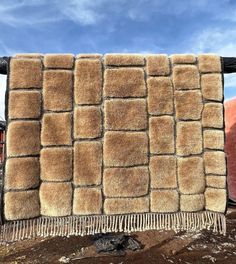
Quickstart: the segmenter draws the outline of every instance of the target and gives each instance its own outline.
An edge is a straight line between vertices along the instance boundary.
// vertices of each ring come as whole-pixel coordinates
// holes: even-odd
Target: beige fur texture
[[[202,92],[203,97],[208,100],[222,101],[223,97],[222,76],[221,74],[203,74],[201,78],[201,82]]]
[[[151,54],[146,56],[147,66],[147,73],[148,75],[157,76],[169,75],[170,73],[170,68],[168,56],[164,54],[158,54],[154,55]]]
[[[162,156],[161,155],[159,156],[153,156],[150,158],[150,162],[149,166],[151,178],[151,187],[154,188],[176,188],[177,186],[176,173],[176,158],[173,156],[166,155]]]
[[[207,187],[205,193],[205,206],[206,210],[214,211],[223,213],[225,212],[226,204],[226,190],[222,189],[208,188],[210,187]]]
[[[193,121],[190,121],[186,122],[178,122],[177,125],[177,131],[176,142],[177,154],[181,156],[186,156],[192,154],[200,154],[202,151],[202,129],[201,122]]]
[[[136,198],[109,198],[105,199],[104,204],[104,210],[105,214],[116,214],[135,213],[144,213],[149,211],[149,198],[147,197],[140,197]]]
[[[87,53],[80,53],[82,54],[78,54],[76,57],[78,60],[78,58],[83,59],[98,59],[102,57],[102,54],[94,53],[95,54]]]
[[[226,188],[226,176],[220,176],[214,175],[212,176],[207,176],[206,179],[206,184],[208,187],[219,188]]]
[[[178,65],[173,68],[173,81],[175,89],[179,90],[181,89],[185,90],[192,89],[200,88],[199,75],[197,67],[193,65]]]
[[[204,207],[205,200],[204,198],[204,194],[196,194],[194,195],[181,195],[180,198],[180,209],[181,211],[190,212],[202,211]]]
[[[7,155],[9,156],[13,156],[34,155],[39,154],[40,148],[40,123],[37,121],[13,121],[9,123],[7,131],[7,139],[6,143],[7,149]]]
[[[174,121],[173,117],[167,116],[163,116],[159,117],[153,117],[149,118],[149,127],[150,147],[150,152],[156,154],[170,154],[174,153]]]
[[[8,112],[9,119],[33,118],[39,118],[41,113],[41,93],[37,91],[19,91],[14,90],[9,93],[9,98],[8,107],[9,111]]]
[[[208,174],[226,175],[226,166],[225,153],[222,151],[205,151],[204,156],[205,172]]]
[[[148,138],[146,132],[117,132],[111,131],[113,132],[106,132],[104,139],[104,154],[103,152],[104,162],[105,166],[122,166],[139,165],[148,164]]]
[[[144,73],[143,69],[139,68],[117,68],[113,69],[105,69],[104,95],[108,97],[144,97],[146,94],[144,75]]]
[[[39,185],[40,171],[40,167],[38,158],[31,157],[27,157],[25,158],[15,158],[7,159],[6,163],[5,172],[5,183],[4,187],[6,190],[13,189],[25,189],[34,188],[38,186]]]
[[[179,205],[179,196],[177,191],[175,190],[152,190],[150,195],[151,205],[151,212],[159,212],[161,213],[174,212],[178,211]]]
[[[4,214],[6,219],[9,220],[14,220],[27,219],[37,217],[40,215],[40,211],[39,198],[38,190],[30,190],[26,191],[8,192],[4,194],[4,204],[5,202],[4,210]]]
[[[52,147],[54,148],[43,148],[40,153],[41,176],[41,180],[46,181],[70,181],[72,178],[72,148],[63,148],[65,147],[56,148]]]
[[[148,110],[150,114],[156,115],[173,114],[173,90],[171,80],[169,77],[151,77],[147,79],[148,95]]]
[[[63,217],[65,228],[64,232],[71,232],[78,219],[88,219],[87,233],[93,232],[93,225],[103,219],[103,215],[119,215],[114,221],[126,221],[122,227],[132,229],[133,213],[142,216],[143,228],[152,227],[150,219],[157,214],[165,215],[165,228],[169,227],[169,218],[178,217],[180,212],[200,212],[210,211],[224,213],[226,205],[226,162],[224,150],[223,80],[220,57],[212,54],[203,54],[197,57],[193,54],[175,54],[169,57],[164,54],[79,54],[75,56],[71,54],[20,54],[12,58],[10,63],[7,120],[5,173],[3,190],[4,220],[17,220],[35,218],[45,227],[43,233],[48,231],[43,221],[49,224],[48,220],[39,220],[40,216],[52,218]],[[180,214],[182,221],[187,215],[186,222],[190,220],[191,214]],[[109,231],[110,222],[101,229]],[[131,216],[123,218],[122,213]],[[216,221],[222,221],[221,215]],[[95,216],[95,222],[90,217]]]
[[[179,189],[181,193],[186,194],[195,194],[202,193],[204,192],[205,184],[205,180],[203,163],[203,159],[200,157],[190,157],[186,158],[178,158],[177,160]]]
[[[43,98],[44,110],[59,111],[68,111],[72,109],[72,77],[73,79],[72,71],[64,70],[46,70],[48,71],[44,71],[43,78],[44,85],[43,86]]]
[[[116,66],[131,66],[129,65],[136,66],[143,66],[144,64],[144,58],[142,55],[136,54],[106,54],[104,58],[104,61],[105,65]]]
[[[74,191],[73,211],[73,214],[78,215],[92,215],[101,214],[102,204],[102,198],[101,189],[95,188],[76,188]]]
[[[142,196],[148,194],[149,180],[149,174],[148,167],[136,167],[132,168],[110,168],[104,170],[103,181],[104,195],[108,197],[133,197]]]
[[[97,185],[101,184],[102,164],[102,144],[99,142],[94,141],[94,142],[90,141],[86,142],[84,141],[82,142],[76,142],[74,146],[74,184],[82,186],[87,185]]]
[[[74,84],[74,99],[76,104],[98,104],[101,102],[102,82],[102,66],[100,61],[96,59],[79,59],[75,61]]]
[[[119,99],[115,99],[111,100],[105,100],[105,118],[104,125],[106,129],[111,130],[142,130],[147,128],[147,107],[145,99],[125,99],[127,100]]]
[[[74,136],[76,139],[83,138],[81,139],[90,138],[96,138],[101,136],[102,129],[101,124],[102,126],[102,120],[101,111],[100,107],[94,106],[80,106],[82,107],[78,107],[74,108]]]
[[[20,58],[23,59],[21,58],[34,59],[38,59],[42,58],[43,55],[39,53],[18,53],[20,54],[16,54],[14,57],[18,59]]]
[[[196,56],[193,54],[174,54],[170,56],[171,60],[172,63],[175,64],[182,64],[195,63],[196,61]]]
[[[202,54],[198,56],[199,68],[200,72],[220,72],[221,70],[221,64],[220,57],[218,55],[212,54]]]
[[[45,216],[49,216],[58,217],[70,215],[72,210],[72,187],[70,182],[66,183],[49,183],[43,182],[40,186],[39,192],[41,208],[41,214]]]
[[[57,145],[71,145],[72,141],[71,140],[71,114],[69,113],[47,113],[49,114],[44,114],[42,121],[41,140],[41,142],[43,146]]]
[[[202,115],[202,121],[203,127],[219,128],[223,128],[223,105],[220,103],[206,103],[204,106],[203,112]]]
[[[201,92],[197,90],[192,90],[194,91],[176,91],[175,94],[175,103],[176,117],[181,120],[197,120],[201,118],[201,115],[203,107],[202,96]]]
[[[73,67],[74,58],[73,54],[46,54],[44,57],[44,66],[47,68],[62,68],[69,69]]]
[[[223,150],[224,148],[224,132],[220,130],[213,129],[211,130],[204,130],[203,134],[204,140],[204,148],[211,149],[216,149]]]
[[[41,88],[42,86],[42,64],[40,59],[30,59],[26,58],[22,59],[12,58],[10,64],[11,73],[10,76],[9,85],[10,89],[25,88]]]

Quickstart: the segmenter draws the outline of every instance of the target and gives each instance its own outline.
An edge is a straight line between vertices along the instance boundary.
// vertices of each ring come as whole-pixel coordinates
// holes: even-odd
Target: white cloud
[[[225,86],[227,86],[227,88],[234,89],[235,91],[235,96],[236,94],[236,73],[232,74],[228,74],[230,75],[226,74],[224,76]]]
[[[191,50],[192,52],[199,53],[209,52],[216,53],[222,56],[236,56],[236,29],[234,28],[207,28],[201,32],[193,35],[191,42],[190,40]]]
[[[104,5],[108,3],[114,2],[114,6],[117,2],[113,0],[98,0],[94,1],[88,0],[53,0],[49,1],[43,0],[29,0],[19,1],[16,4],[15,1],[10,1],[4,0],[0,4],[0,14],[1,20],[0,22],[9,25],[13,27],[24,26],[34,26],[41,25],[45,23],[51,23],[63,20],[67,20],[84,25],[91,25],[96,23],[102,20],[105,16],[106,8],[100,8]]]

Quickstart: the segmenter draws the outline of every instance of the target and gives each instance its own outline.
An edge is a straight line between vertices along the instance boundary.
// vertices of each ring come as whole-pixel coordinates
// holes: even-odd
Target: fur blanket
[[[225,234],[226,186],[226,166],[224,148],[223,77],[220,57],[212,54],[204,54],[197,56],[189,54],[167,56],[162,54],[141,55],[133,54],[80,54],[75,57],[70,54],[20,54],[10,59],[7,93],[7,119],[6,153],[2,202],[3,207],[1,233],[1,241],[11,241],[39,235],[47,236],[60,235],[64,236],[154,229],[199,230],[206,228]]]

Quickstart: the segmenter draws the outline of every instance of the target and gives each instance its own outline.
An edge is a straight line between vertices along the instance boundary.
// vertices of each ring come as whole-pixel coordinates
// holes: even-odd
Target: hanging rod
[[[222,61],[223,68],[223,72],[227,74],[230,73],[235,73],[236,71],[236,57],[221,57]],[[7,74],[8,68],[8,64],[10,57],[0,57],[0,74],[8,75]]]

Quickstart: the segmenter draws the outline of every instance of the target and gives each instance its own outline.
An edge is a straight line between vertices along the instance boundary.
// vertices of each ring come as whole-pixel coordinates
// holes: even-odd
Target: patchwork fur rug
[[[128,232],[154,229],[193,230],[210,229],[225,234],[226,186],[226,165],[224,149],[223,92],[223,79],[221,61],[219,55],[205,54],[197,56],[189,54],[167,56],[162,54],[143,55],[129,54],[81,54],[75,57],[70,54],[48,54],[44,56],[36,54],[20,54],[10,59],[7,93],[7,128],[6,155],[2,207],[1,241],[13,241],[34,236],[58,236],[81,235],[111,232]]]

